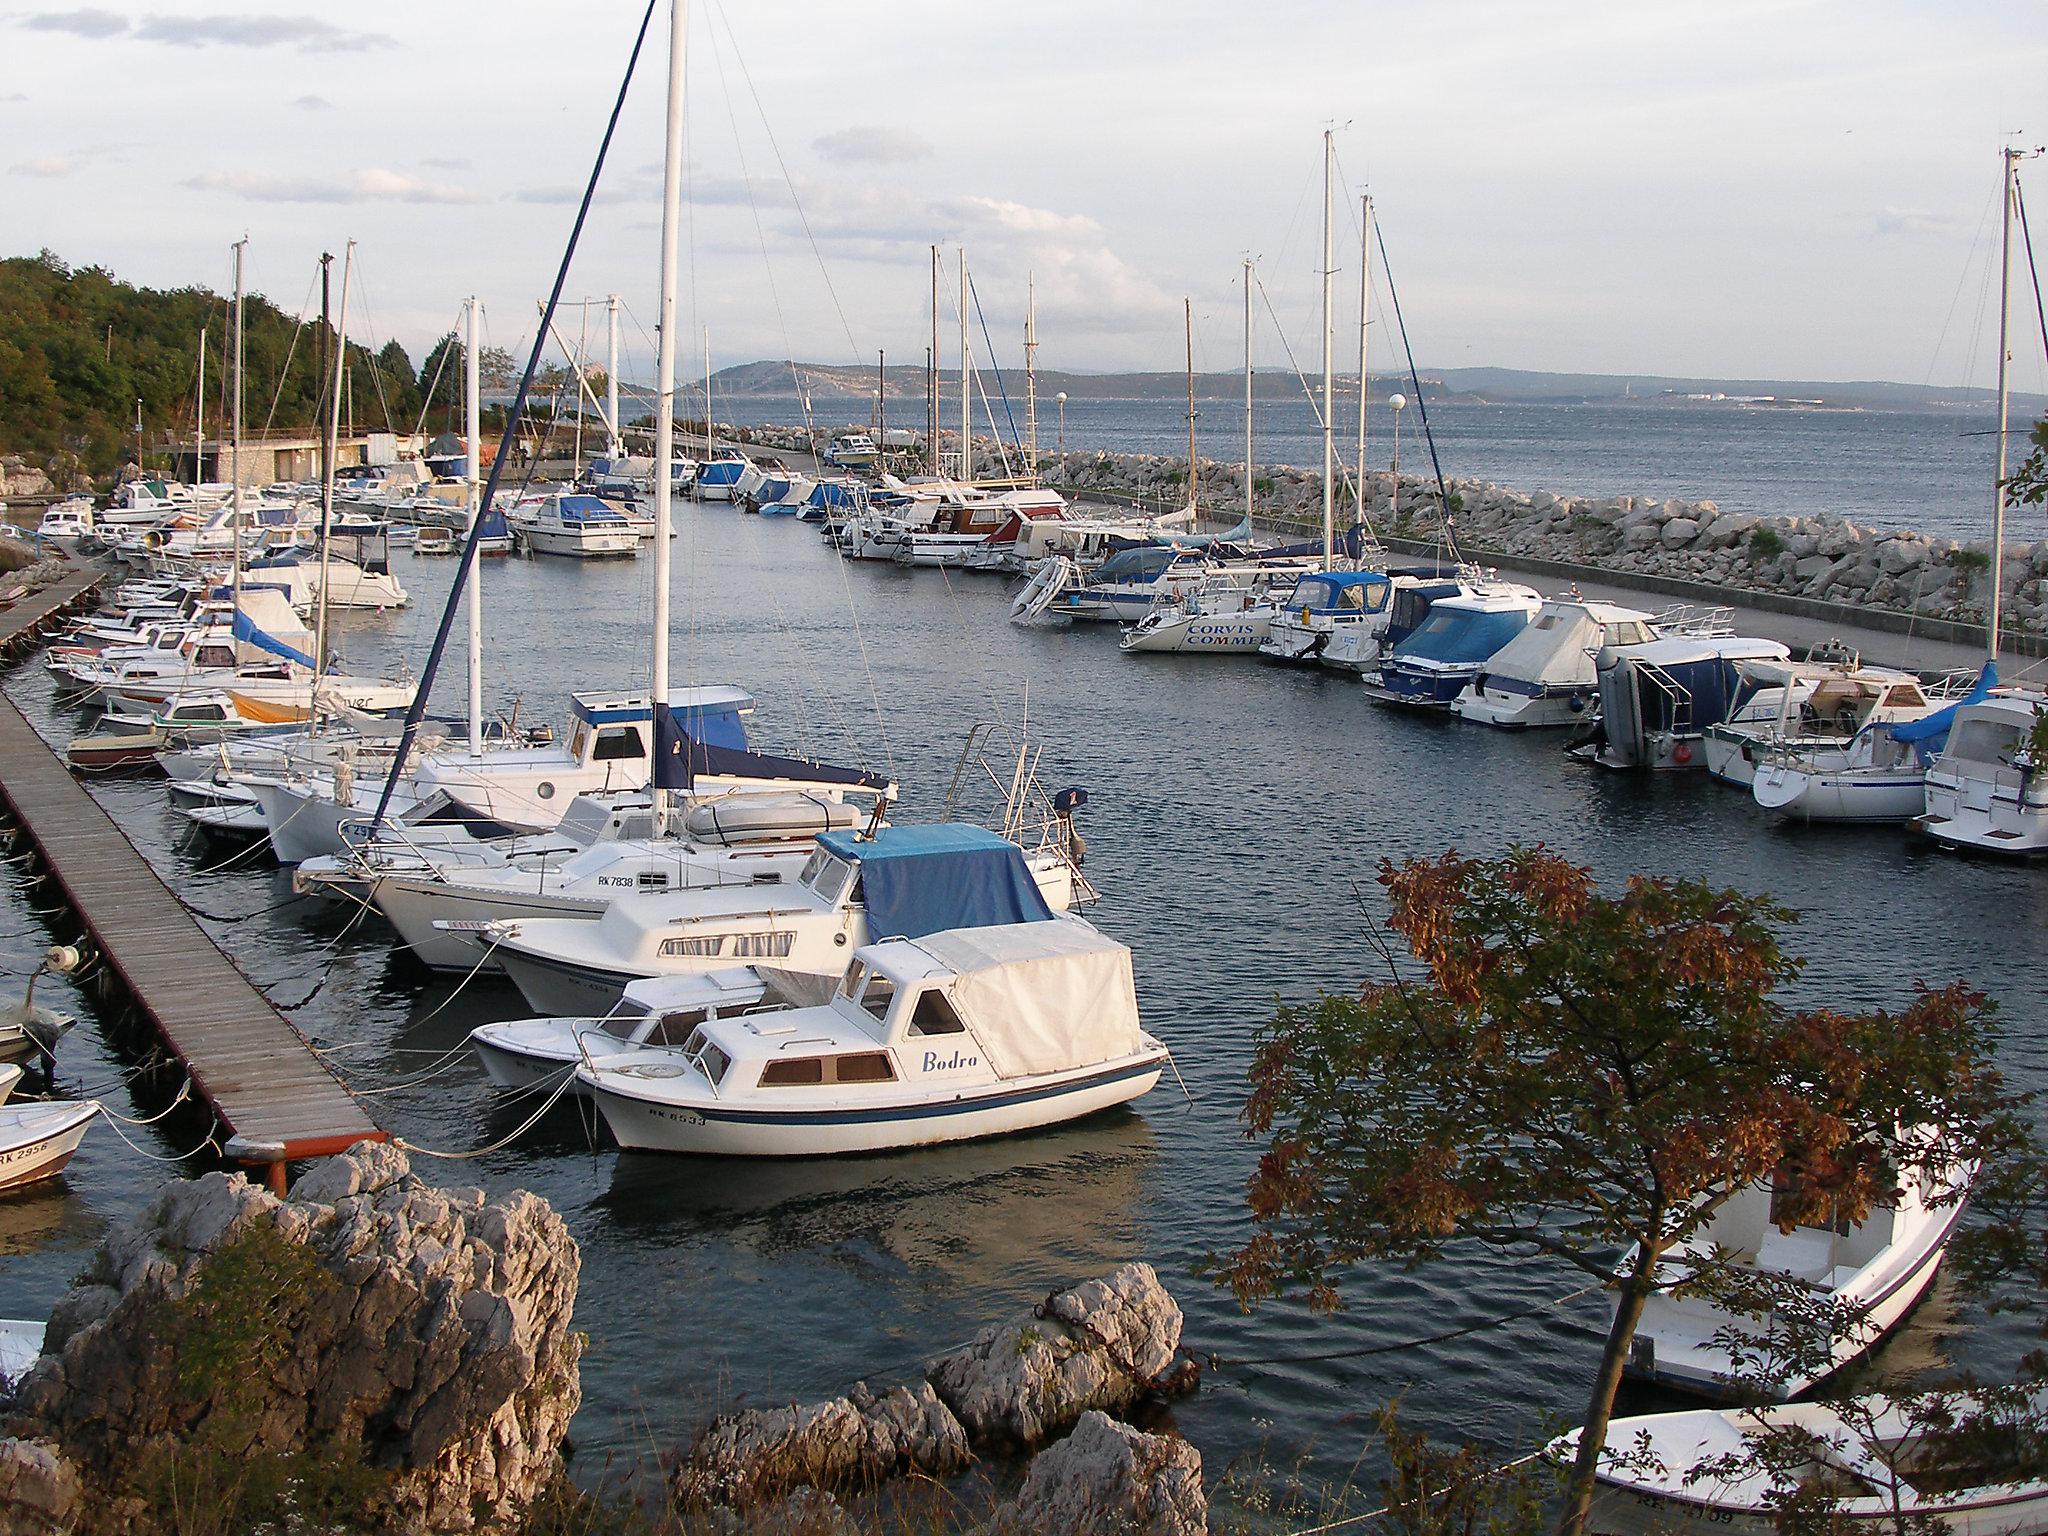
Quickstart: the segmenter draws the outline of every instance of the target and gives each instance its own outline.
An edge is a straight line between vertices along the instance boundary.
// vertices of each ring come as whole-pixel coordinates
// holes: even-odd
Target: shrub
[[[1772,560],[1784,552],[1784,542],[1776,530],[1767,526],[1757,526],[1750,532],[1749,547],[1753,555],[1761,560]]]

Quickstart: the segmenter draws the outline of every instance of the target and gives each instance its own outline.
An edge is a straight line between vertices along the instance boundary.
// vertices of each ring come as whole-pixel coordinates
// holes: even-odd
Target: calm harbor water
[[[1818,411],[1645,403],[1561,405],[1447,401],[1430,405],[1430,420],[1446,477],[1473,477],[1521,490],[1588,496],[1629,494],[1716,501],[1727,510],[1764,515],[1811,515],[1828,512],[1874,528],[1902,528],[1966,540],[1988,538],[1996,451],[1996,415],[1988,410]],[[1185,404],[1178,400],[1071,400],[1067,403],[1064,441],[1071,452],[1100,450],[1186,456]],[[1257,402],[1254,450],[1258,463],[1320,467],[1321,432],[1305,399],[1299,393]],[[1243,461],[1242,403],[1198,399],[1197,451],[1224,463]],[[750,396],[719,400],[718,419],[739,424],[798,424],[804,419],[796,399]],[[869,420],[871,400],[817,397],[813,417],[821,428]],[[1403,472],[1427,475],[1431,465],[1413,403],[1401,419]],[[1392,446],[1391,413],[1376,396],[1369,425],[1368,461],[1386,468]],[[2048,510],[2033,508],[2010,512],[2009,539],[2032,541],[2048,536]],[[1354,457],[1356,399],[1339,397],[1338,452],[1347,463]],[[1040,400],[1039,447],[1049,452],[1059,441],[1058,408]],[[890,401],[891,415],[901,427],[921,423],[922,402]],[[2016,411],[2013,453],[2024,452],[2025,419]],[[1020,437],[997,405],[1006,438]],[[1025,420],[1021,396],[1012,399],[1016,423]]]
[[[679,1444],[717,1406],[832,1395],[856,1379],[907,1379],[917,1361],[1067,1283],[1138,1257],[1156,1263],[1187,1309],[1190,1346],[1238,1360],[1365,1349],[1496,1317],[1578,1288],[1571,1271],[1486,1258],[1356,1273],[1337,1317],[1271,1303],[1248,1316],[1191,1270],[1246,1235],[1241,1190],[1255,1153],[1237,1121],[1252,1033],[1280,999],[1355,985],[1375,965],[1365,937],[1377,860],[1542,841],[1615,882],[1643,870],[1768,891],[1806,916],[1789,942],[1809,959],[1798,996],[1843,1007],[1903,1003],[1914,980],[1968,976],[2006,1009],[2008,1070],[2028,1086],[2048,1087],[2038,980],[2048,955],[2048,872],[1946,857],[1888,831],[1794,832],[1764,822],[1742,797],[1699,779],[1631,780],[1566,763],[1554,737],[1509,735],[1377,709],[1354,682],[1236,660],[1123,656],[1111,630],[1012,627],[1000,581],[840,563],[808,526],[688,505],[676,545],[675,678],[735,682],[757,694],[756,741],[893,769],[906,789],[900,820],[939,818],[965,732],[978,720],[1027,721],[1050,787],[1085,785],[1096,922],[1135,947],[1145,1021],[1174,1047],[1193,1101],[1164,1086],[1127,1112],[1004,1142],[864,1159],[755,1165],[619,1154],[567,1107],[508,1148],[462,1164],[419,1161],[430,1180],[536,1190],[560,1210],[583,1249],[578,1325],[591,1337],[576,1437],[583,1469]],[[475,1023],[525,1012],[509,985],[431,977],[389,950],[387,933],[291,902],[285,875],[185,833],[154,782],[104,780],[94,790],[259,985],[293,1013],[391,1129],[423,1146],[454,1151],[488,1145],[518,1125],[526,1106],[497,1104],[466,1057],[435,1065]],[[1259,1455],[1341,1479],[1371,1437],[1371,1410],[1398,1393],[1417,1426],[1513,1451],[1575,1412],[1597,1354],[1601,1304],[1586,1300],[1442,1345],[1356,1359],[1225,1367],[1172,1413],[1216,1477],[1231,1460]],[[557,719],[569,688],[645,686],[651,560],[622,564],[498,561],[485,569],[490,696]],[[60,1184],[0,1203],[0,1316],[39,1316],[61,1295],[104,1230],[143,1207],[167,1173],[100,1126]],[[346,620],[344,646],[357,671],[423,657],[453,564],[397,556],[413,608]],[[1960,1360],[1996,1372],[2019,1352],[2018,1326],[1936,1300],[1881,1358],[1894,1369]],[[64,1048],[61,1083],[138,1114],[90,1012]],[[35,916],[9,873],[0,966],[23,972],[65,922]],[[76,730],[31,663],[7,678],[9,692],[53,738]],[[190,1135],[169,1124],[127,1133],[159,1158]],[[460,709],[459,661],[435,702]],[[1684,485],[1737,502],[1725,483]],[[1531,483],[1586,483],[1564,469]]]

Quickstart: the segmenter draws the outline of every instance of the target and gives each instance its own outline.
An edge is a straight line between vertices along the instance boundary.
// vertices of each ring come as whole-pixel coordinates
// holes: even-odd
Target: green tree
[[[2048,501],[2048,417],[2044,417],[2031,431],[2032,451],[2008,477],[2007,486],[2009,499],[2017,503],[2038,505]]]
[[[1569,1264],[1613,1292],[1614,1315],[1589,1392],[1583,1432],[1557,1529],[1582,1531],[1617,1388],[1645,1302],[1670,1280],[1659,1261],[1702,1230],[1728,1199],[1783,1170],[1795,1176],[1782,1220],[1810,1222],[1835,1213],[1857,1221],[1902,1185],[2020,1140],[2013,1104],[1993,1066],[1991,1006],[1965,985],[1916,992],[1902,1012],[1791,1011],[1771,995],[1799,972],[1774,935],[1794,914],[1769,901],[1692,882],[1636,877],[1618,897],[1599,893],[1590,873],[1538,848],[1486,862],[1457,856],[1381,867],[1392,929],[1420,963],[1420,974],[1378,939],[1390,975],[1360,992],[1281,1010],[1257,1044],[1245,1121],[1266,1147],[1248,1190],[1256,1233],[1223,1270],[1245,1305],[1300,1285],[1320,1309],[1339,1305],[1338,1272],[1364,1260],[1432,1260],[1461,1240]],[[1721,1298],[1741,1302],[1738,1266],[1705,1266]]]

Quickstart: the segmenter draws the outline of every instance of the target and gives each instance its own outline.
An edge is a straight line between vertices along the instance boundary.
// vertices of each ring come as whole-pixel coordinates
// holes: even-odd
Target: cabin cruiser
[[[790,500],[800,505],[809,493],[811,482],[803,476],[789,469],[779,458],[763,457],[751,461],[742,471],[734,486],[733,499],[745,510],[761,512]]]
[[[1822,751],[1845,746],[1866,724],[1904,722],[1923,717],[1938,708],[1913,673],[1863,665],[1853,654],[1840,660],[1752,661],[1740,666],[1742,682],[1727,719],[1708,727],[1704,735],[1707,770],[1717,780],[1748,789],[1762,753],[1773,748]]]
[[[929,522],[920,527],[906,527],[891,556],[897,563],[921,567],[960,566],[998,570],[1025,526],[1064,518],[1067,506],[1065,498],[1052,489],[1021,487],[993,492],[970,485],[940,499]]]
[[[747,457],[736,449],[722,445],[711,451],[695,468],[695,490],[699,500],[710,501],[718,500],[727,501],[735,499],[737,484],[750,463]]]
[[[1340,609],[1322,613],[1306,613],[1295,619],[1280,613],[1265,654],[1278,655],[1284,648],[1297,654],[1279,656],[1285,660],[1313,661],[1326,668],[1369,676],[1376,672],[1383,656],[1419,628],[1436,602],[1471,590],[1470,579],[1426,570],[1388,572],[1389,589],[1386,604],[1377,612],[1362,613]]]
[[[1603,647],[1644,644],[1655,638],[1649,613],[1601,601],[1564,597],[1548,599],[1526,627],[1493,656],[1451,704],[1452,711],[1465,720],[1512,729],[1575,725],[1598,701],[1595,657]]]
[[[75,548],[78,541],[95,532],[95,514],[90,497],[70,497],[46,509],[35,531],[38,538]]]
[[[641,541],[622,509],[596,496],[560,491],[516,506],[508,516],[509,525],[532,553],[579,558],[635,556]]]
[[[595,921],[555,918],[492,924],[482,936],[532,1007],[551,1014],[578,1015],[607,1012],[634,978],[715,969],[722,965],[763,960],[800,970],[829,970],[875,935],[914,937],[943,928],[1047,919],[1086,890],[1063,845],[1049,843],[1028,856],[1016,844],[971,823],[880,827],[871,834],[824,832],[794,883],[755,888],[725,887],[619,898]]]
[[[1474,585],[1472,590],[1435,601],[1421,625],[1383,652],[1377,672],[1367,681],[1373,698],[1417,707],[1448,708],[1494,656],[1523,630],[1543,603],[1535,589],[1516,584],[1491,581]]]
[[[1686,1243],[1666,1254],[1657,1290],[1645,1301],[1626,1370],[1635,1379],[1716,1396],[1742,1388],[1778,1398],[1796,1397],[1870,1349],[1907,1315],[1932,1281],[1960,1219],[1976,1165],[1961,1163],[1937,1177],[1910,1181],[1889,1204],[1874,1205],[1863,1221],[1791,1225],[1786,1176],[1739,1191]],[[1699,1268],[1739,1265],[1777,1285],[1789,1284],[1814,1300],[1814,1314],[1833,1309],[1838,1324],[1824,1345],[1792,1337],[1796,1318],[1742,1314],[1686,1289],[1686,1279]],[[1786,1357],[1766,1362],[1773,1379],[1756,1381],[1757,1362],[1737,1356],[1772,1351]]]
[[[1988,663],[1966,697],[1912,720],[1868,723],[1846,742],[1820,740],[1767,747],[1758,754],[1750,787],[1755,802],[1766,810],[1792,821],[1862,824],[1900,824],[1917,820],[1927,809],[1926,779],[1929,765],[1943,749],[1960,708],[1989,698],[1998,684],[1995,669]]]
[[[1949,848],[2023,857],[2048,853],[2048,761],[2043,760],[2044,743],[2048,743],[2048,696],[2036,691],[2012,689],[1958,707],[1943,748],[1927,769],[1925,814],[1916,825],[1936,841]]]
[[[838,989],[817,1006],[765,1005],[748,1013],[705,1018],[680,1045],[595,1055],[578,1065],[575,1076],[623,1148],[731,1156],[820,1156],[935,1144],[1041,1128],[1129,1102],[1155,1087],[1169,1053],[1140,1027],[1130,950],[1077,917],[1048,915],[1038,920],[937,931],[857,946]]]
[[[343,555],[331,553],[324,558],[314,551],[297,549],[251,561],[245,567],[245,585],[271,586],[286,593],[295,610],[309,612],[319,603],[324,585],[329,608],[383,610],[407,606],[410,596],[390,569],[377,570],[359,564]]]
[[[866,433],[848,432],[837,435],[822,455],[822,462],[829,467],[845,470],[862,470],[874,468],[880,459],[880,451],[873,437]]]
[[[1739,664],[1750,661],[1789,660],[1789,648],[1777,642],[1728,636],[1657,639],[1641,645],[1604,647],[1595,661],[1602,710],[1590,739],[1574,745],[1574,751],[1589,751],[1601,766],[1628,769],[1686,769],[1703,767],[1705,728],[1727,717],[1740,684]]]
[[[1180,597],[1163,599],[1120,638],[1120,649],[1131,653],[1257,654],[1268,636],[1271,619],[1301,578],[1298,572],[1283,569],[1254,575],[1250,582],[1231,575],[1210,576]]]

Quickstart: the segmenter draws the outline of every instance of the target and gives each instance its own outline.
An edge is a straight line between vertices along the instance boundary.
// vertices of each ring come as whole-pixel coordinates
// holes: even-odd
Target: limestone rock
[[[81,1508],[82,1496],[76,1471],[55,1446],[43,1441],[0,1438],[0,1528],[14,1536],[58,1536],[69,1531]]]
[[[1054,1293],[1031,1313],[986,1329],[969,1345],[930,1364],[926,1377],[977,1443],[1037,1445],[1091,1409],[1119,1409],[1149,1393],[1191,1389],[1197,1371],[1192,1362],[1177,1359],[1183,1315],[1149,1264],[1126,1264],[1106,1278]]]
[[[1016,1500],[996,1523],[1000,1531],[1058,1532],[1070,1536],[1202,1536],[1208,1528],[1199,1452],[1179,1437],[1143,1433],[1096,1410],[1083,1415],[1071,1435],[1034,1457]]]
[[[1661,545],[1661,529],[1655,522],[1643,521],[1630,526],[1624,524],[1623,549],[1630,552],[1645,550]]]
[[[1673,517],[1662,526],[1661,541],[1666,549],[1677,549],[1691,542],[1700,530],[1700,522],[1686,517]]]
[[[720,1417],[699,1436],[673,1478],[673,1489],[684,1506],[749,1508],[802,1487],[823,1491],[864,1486],[913,1470],[939,1478],[960,1470],[972,1460],[961,1424],[927,1384],[874,1394],[862,1383],[845,1396],[818,1403],[767,1410],[749,1410]]]
[[[359,1446],[367,1463],[389,1474],[389,1522],[452,1530],[504,1519],[535,1496],[558,1471],[560,1442],[580,1399],[577,1337],[569,1331],[580,1258],[565,1225],[544,1201],[522,1191],[488,1204],[481,1191],[437,1191],[416,1178],[398,1148],[365,1143],[311,1171],[284,1202],[242,1179],[218,1173],[172,1183],[136,1221],[108,1236],[83,1282],[54,1309],[44,1355],[22,1380],[16,1404],[36,1432],[59,1443],[89,1485],[116,1481],[152,1441],[191,1438],[217,1421],[264,1452]],[[234,1287],[260,1285],[256,1306]]]

